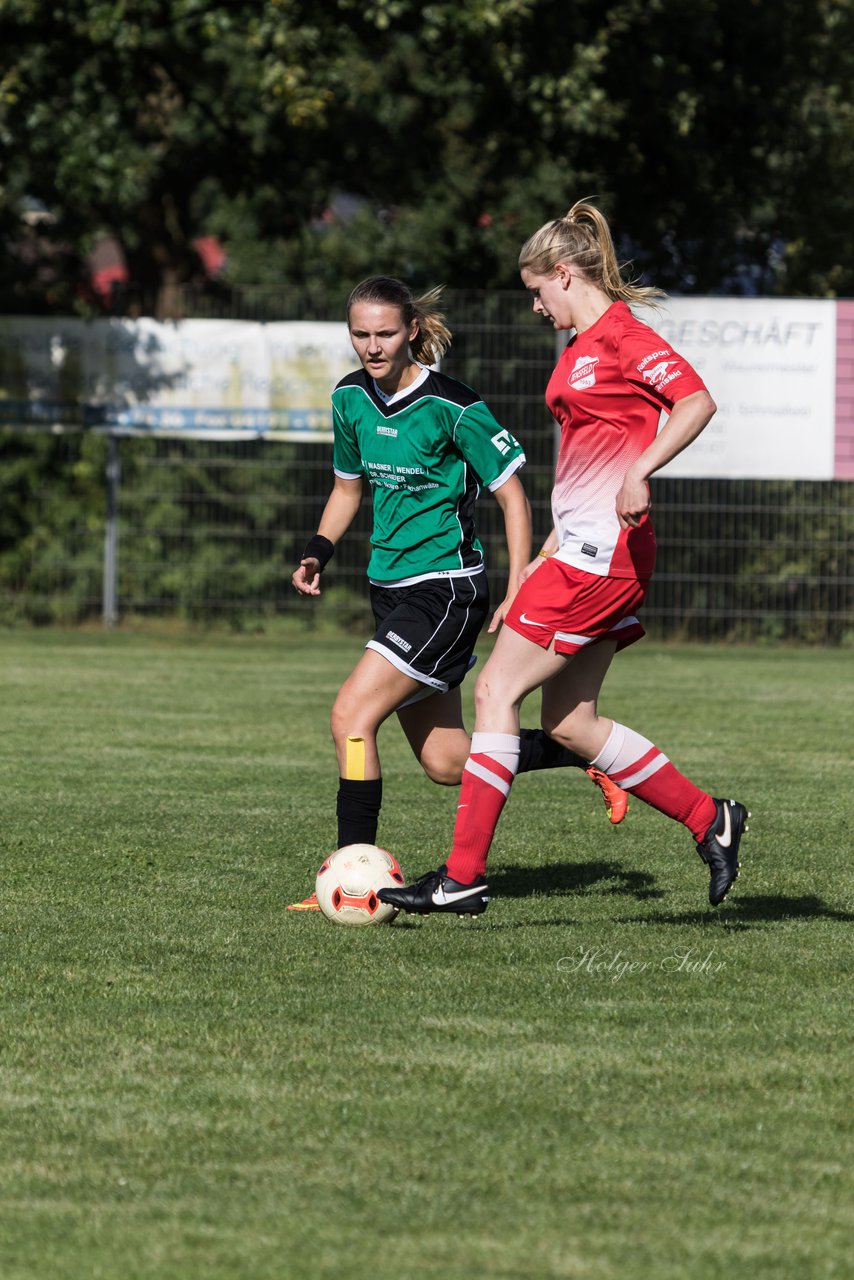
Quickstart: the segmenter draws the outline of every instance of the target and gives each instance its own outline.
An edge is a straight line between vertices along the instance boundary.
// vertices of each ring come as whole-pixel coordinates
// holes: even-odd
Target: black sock
[[[518,773],[560,767],[576,767],[587,769],[589,761],[567,748],[563,747],[542,730],[522,729],[520,733],[520,753]]]
[[[336,809],[338,821],[338,847],[358,843],[375,844],[382,799],[382,779],[358,780],[340,778]]]

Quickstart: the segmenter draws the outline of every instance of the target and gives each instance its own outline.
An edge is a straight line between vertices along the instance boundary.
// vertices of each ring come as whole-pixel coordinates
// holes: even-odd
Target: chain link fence
[[[15,502],[0,503],[0,622],[72,622],[173,616],[201,623],[222,620],[246,628],[283,615],[308,628],[329,624],[363,629],[369,625],[366,578],[370,513],[368,501],[327,569],[321,601],[298,600],[289,579],[306,539],[315,529],[331,484],[331,445],[254,441],[217,442],[158,438],[108,439],[83,433],[40,436],[7,429],[0,438],[0,486]],[[846,643],[854,639],[854,485],[843,482],[792,482],[654,479],[652,495],[660,558],[642,617],[650,633],[691,638]],[[447,293],[446,304],[455,340],[442,368],[481,391],[500,422],[523,442],[529,462],[522,476],[533,505],[536,538],[547,533],[556,436],[542,396],[554,359],[554,335],[532,316],[519,293]],[[312,312],[300,298],[263,295],[198,304],[187,294],[185,314],[260,319],[336,318]],[[479,504],[479,529],[487,551],[494,599],[503,596],[506,556],[499,508],[487,492]],[[113,543],[107,538],[108,467],[112,466],[116,506]]]

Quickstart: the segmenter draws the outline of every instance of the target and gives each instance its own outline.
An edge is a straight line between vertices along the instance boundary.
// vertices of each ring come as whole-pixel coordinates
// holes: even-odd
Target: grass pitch
[[[707,874],[685,831],[635,801],[623,827],[610,829],[597,790],[575,769],[520,777],[501,821],[491,860],[494,901],[480,922],[400,917],[390,928],[347,929],[283,909],[311,889],[316,868],[334,845],[336,772],[326,721],[335,691],[360,651],[359,640],[321,636],[186,637],[49,633],[0,635],[2,917],[2,1039],[0,1043],[0,1272],[5,1280],[392,1280],[485,1278],[614,1280],[849,1277],[852,1230],[851,1055],[852,890],[850,797],[854,791],[852,654],[844,652],[638,646],[615,660],[601,708],[654,739],[696,782],[753,808],[741,879],[721,909],[706,906]],[[457,792],[432,786],[419,772],[395,723],[382,730],[386,804],[379,836],[413,876],[435,865],[448,848]]]

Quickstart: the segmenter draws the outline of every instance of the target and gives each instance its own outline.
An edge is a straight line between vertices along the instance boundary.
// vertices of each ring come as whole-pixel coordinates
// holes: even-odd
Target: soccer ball
[[[389,922],[398,915],[398,909],[379,900],[376,892],[383,887],[393,888],[406,882],[398,861],[387,851],[371,844],[353,844],[339,849],[325,861],[318,872],[316,880],[316,895],[321,911],[328,919],[340,924],[353,925],[379,924]]]

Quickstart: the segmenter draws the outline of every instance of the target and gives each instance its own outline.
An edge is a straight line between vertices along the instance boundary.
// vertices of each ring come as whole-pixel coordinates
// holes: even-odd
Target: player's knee
[[[557,717],[550,717],[544,710],[541,715],[541,728],[546,734],[557,742],[562,741],[557,731],[561,722]]]
[[[349,699],[338,698],[333,706],[330,718],[330,728],[334,742],[339,746],[343,745],[349,737],[367,737],[373,733],[373,726],[355,707],[351,705]]]
[[[475,685],[474,696],[475,707],[478,714],[501,704],[507,700],[498,680],[490,674],[489,670],[485,669],[479,677]]]
[[[457,761],[451,758],[423,753],[420,759],[421,766],[429,779],[438,785],[451,786],[457,786],[461,782],[464,760]]]
[[[565,749],[572,750],[576,750],[576,741],[573,735],[565,729],[552,731],[544,726],[544,730],[552,740],[559,746]]]
[[[560,746],[567,749],[578,751],[580,742],[586,738],[581,721],[571,716],[559,719],[551,718],[544,712],[541,718],[542,729],[550,738]]]

